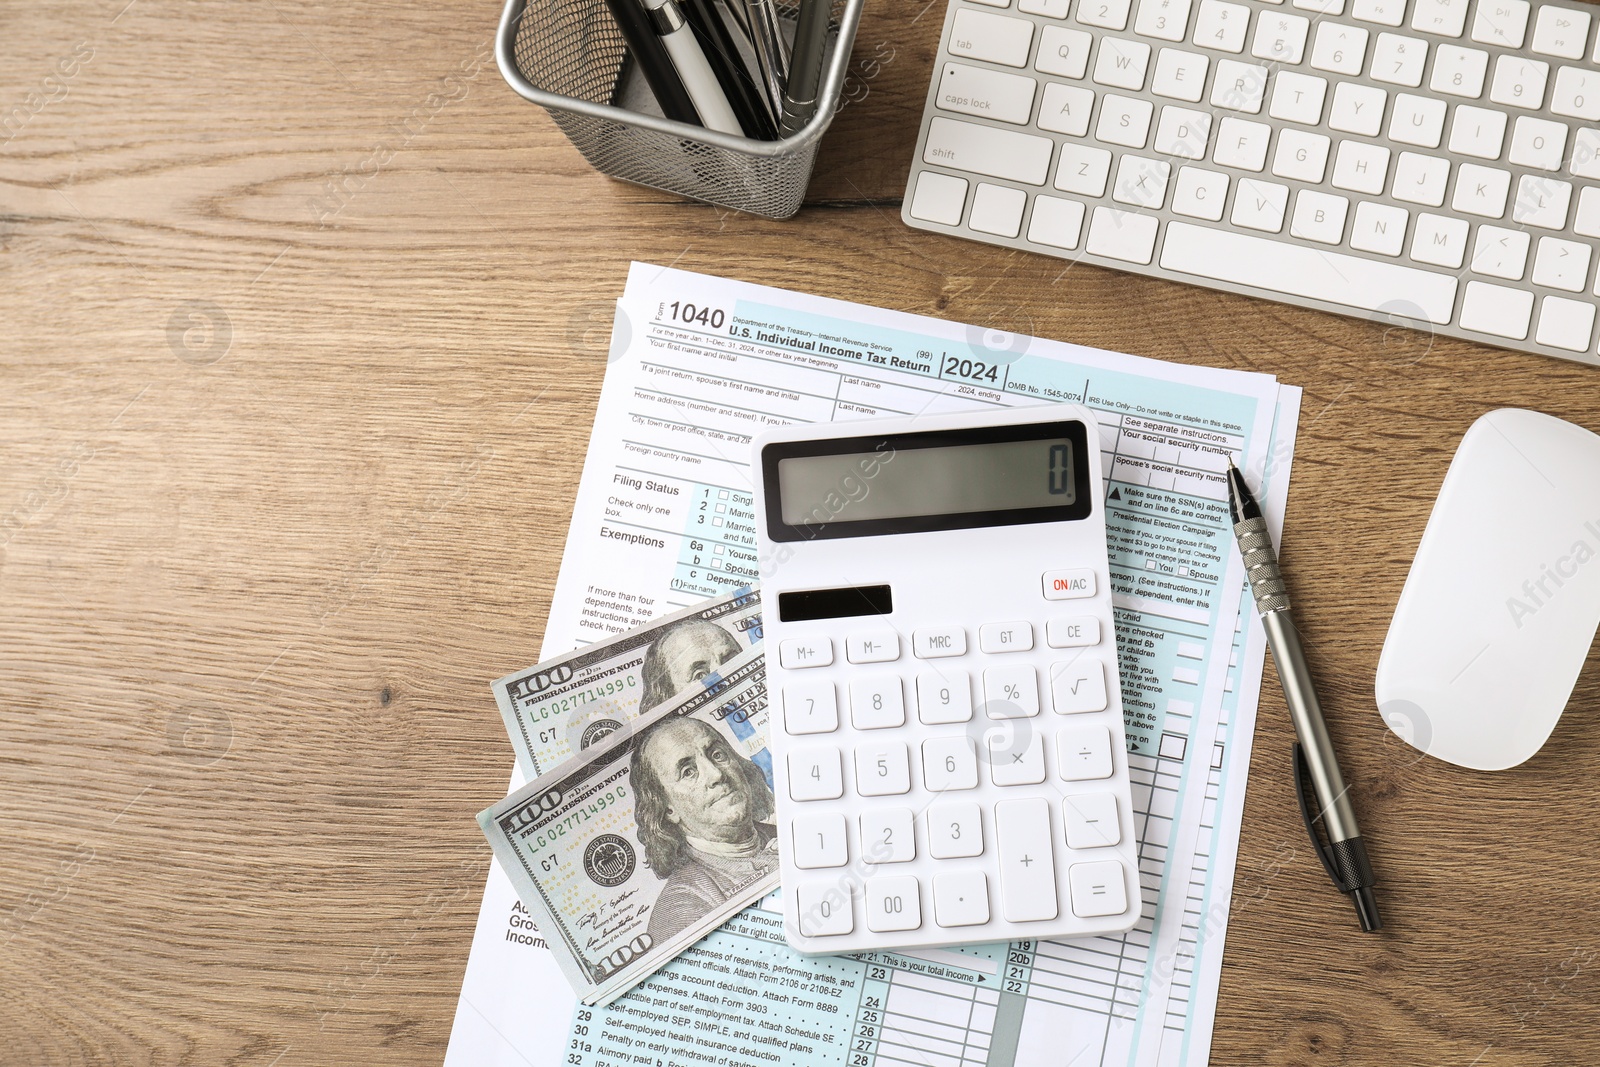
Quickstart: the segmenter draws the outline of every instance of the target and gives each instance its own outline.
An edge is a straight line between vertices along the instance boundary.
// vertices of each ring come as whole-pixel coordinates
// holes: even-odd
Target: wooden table
[[[848,105],[828,135],[805,210],[782,224],[682,202],[594,174],[544,115],[505,87],[491,59],[497,4],[45,0],[0,15],[0,742],[0,1062],[23,1064],[438,1064],[448,1036],[489,855],[472,815],[503,792],[511,755],[486,682],[536,657],[604,368],[610,310],[632,258],[1184,362],[1269,371],[1307,391],[1283,554],[1382,883],[1387,931],[1364,938],[1308,849],[1289,785],[1289,722],[1268,668],[1212,1056],[1215,1064],[1562,1065],[1600,1062],[1600,849],[1596,849],[1600,680],[1592,662],[1550,744],[1518,771],[1479,775],[1414,756],[1374,714],[1371,683],[1386,624],[1455,442],[1474,418],[1497,405],[1529,406],[1600,429],[1596,370],[1099,270],[907,230],[897,213],[943,10],[929,0],[873,0],[859,31]]]

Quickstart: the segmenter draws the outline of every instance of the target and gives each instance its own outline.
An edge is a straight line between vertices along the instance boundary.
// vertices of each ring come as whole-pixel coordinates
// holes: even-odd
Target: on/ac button
[[[1095,573],[1090,569],[1050,570],[1042,575],[1044,597],[1049,600],[1064,600],[1090,597],[1096,595],[1096,584]]]

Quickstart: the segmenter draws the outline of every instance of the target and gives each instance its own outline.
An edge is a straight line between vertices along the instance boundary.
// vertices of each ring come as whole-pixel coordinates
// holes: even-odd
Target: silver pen
[[[1374,932],[1382,927],[1373,890],[1375,878],[1324,719],[1296,627],[1290,613],[1290,603],[1266,521],[1239,471],[1230,463],[1227,475],[1230,515],[1257,608],[1278,671],[1297,738],[1294,748],[1296,791],[1306,827],[1323,866],[1340,891],[1351,896],[1363,931]],[[1318,809],[1314,814],[1304,783],[1309,777]],[[1329,843],[1323,844],[1315,826],[1319,818],[1324,822]]]

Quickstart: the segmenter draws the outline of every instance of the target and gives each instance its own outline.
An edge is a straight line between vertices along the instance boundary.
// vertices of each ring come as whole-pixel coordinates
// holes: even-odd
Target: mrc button
[[[1042,576],[1044,597],[1049,600],[1067,600],[1094,596],[1096,592],[1096,584],[1095,573],[1088,569],[1046,571]]]

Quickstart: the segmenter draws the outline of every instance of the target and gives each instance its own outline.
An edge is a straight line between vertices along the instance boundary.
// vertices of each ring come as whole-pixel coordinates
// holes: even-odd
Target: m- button
[[[1043,594],[1047,600],[1064,600],[1091,597],[1096,594],[1096,583],[1094,571],[1087,569],[1046,571],[1043,575]]]

